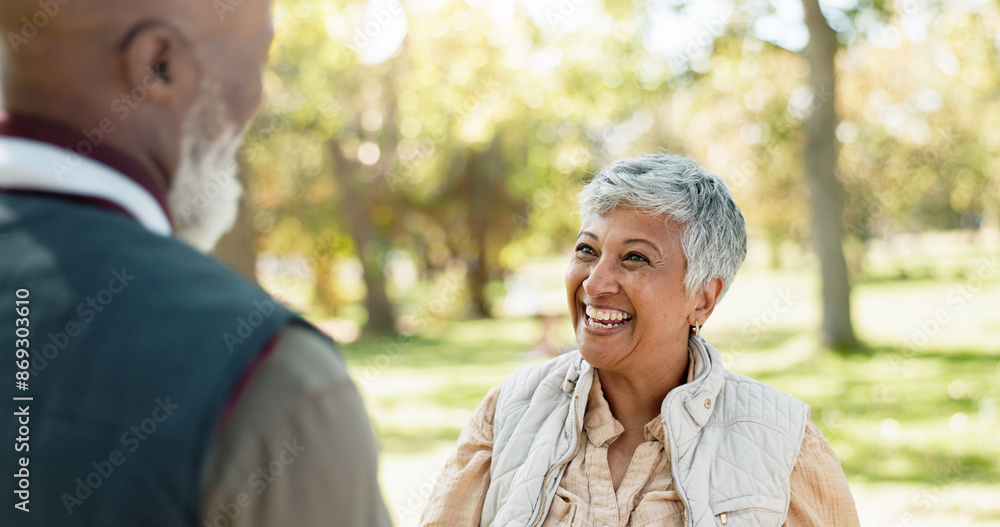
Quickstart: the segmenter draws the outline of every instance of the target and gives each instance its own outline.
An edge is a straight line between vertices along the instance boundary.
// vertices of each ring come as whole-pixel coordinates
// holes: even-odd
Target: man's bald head
[[[187,170],[185,195],[194,196],[198,171],[222,162],[205,163],[209,149],[192,146],[221,141],[211,156],[234,151],[232,135],[240,135],[258,109],[262,95],[261,69],[266,61],[273,33],[270,16],[270,0],[0,0],[0,29],[4,104],[8,112],[49,119],[79,130],[91,130],[110,123],[115,130],[101,140],[131,155],[159,178],[166,189],[173,190],[177,172]]]
[[[222,22],[212,8],[212,3],[204,0],[3,0],[0,4],[0,28],[5,38],[4,54],[5,64],[9,69],[29,74],[33,73],[28,66],[38,65],[38,59],[52,66],[70,65],[73,58],[88,57],[102,57],[106,59],[124,46],[137,29],[147,26],[161,25],[181,29],[191,38],[196,40],[219,30]]]
[[[257,20],[269,10],[269,0],[229,0],[236,5],[230,8],[226,1],[200,0],[1,0],[0,5],[0,30],[3,36],[2,53],[5,91],[18,91],[19,85],[30,84],[44,89],[45,79],[73,74],[88,76],[88,81],[95,80],[96,67],[113,68],[115,60],[138,37],[150,32],[162,32],[177,41],[166,43],[192,47],[196,51],[206,51],[221,38],[229,38],[241,33],[260,30]],[[8,99],[18,99],[18,93],[8,93]],[[220,11],[219,5],[227,8]]]

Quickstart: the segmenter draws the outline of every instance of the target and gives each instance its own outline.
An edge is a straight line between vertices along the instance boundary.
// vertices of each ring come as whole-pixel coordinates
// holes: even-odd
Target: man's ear
[[[716,277],[711,280],[701,292],[695,295],[698,301],[692,314],[692,320],[689,320],[690,325],[694,326],[695,321],[700,325],[704,325],[712,313],[722,292],[723,286],[723,279]]]
[[[152,22],[136,26],[123,44],[123,65],[125,78],[131,88],[132,101],[139,103],[140,93],[145,101],[177,108],[184,108],[197,94],[198,65],[189,42],[176,30],[168,24],[157,22]]]

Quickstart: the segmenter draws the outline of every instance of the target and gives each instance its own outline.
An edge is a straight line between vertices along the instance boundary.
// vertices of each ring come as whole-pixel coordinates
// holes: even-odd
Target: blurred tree
[[[905,230],[978,226],[998,205],[988,197],[996,185],[1000,134],[983,124],[983,115],[1000,116],[1000,105],[990,97],[998,86],[993,37],[1000,29],[997,5],[929,2],[899,6],[893,16],[879,0],[863,0],[844,8],[792,2],[474,2],[455,0],[400,4],[388,0],[350,1],[279,0],[275,13],[279,34],[266,78],[268,99],[258,126],[271,131],[252,140],[248,160],[253,167],[254,227],[260,231],[259,248],[271,258],[308,264],[291,276],[308,289],[319,314],[368,321],[368,332],[392,331],[397,315],[412,313],[444,276],[450,284],[440,296],[451,314],[490,315],[506,274],[531,259],[568,248],[578,226],[573,198],[588,175],[616,159],[657,151],[688,153],[727,179],[747,217],[751,237],[770,244],[773,265],[779,266],[787,244],[846,239],[858,281],[865,240]],[[819,251],[823,272],[840,318],[823,324],[829,342],[849,342],[849,283],[842,249],[831,258]],[[827,48],[802,50],[813,24]],[[825,190],[840,180],[846,190]]]
[[[365,101],[356,103],[366,117],[379,123],[366,123],[363,115],[359,131],[350,126],[341,137],[329,138],[328,149],[333,162],[332,173],[341,191],[340,210],[353,240],[362,265],[362,274],[366,288],[365,305],[368,317],[365,330],[374,335],[387,335],[396,332],[395,308],[389,298],[385,268],[392,241],[387,236],[387,225],[378,223],[378,212],[393,201],[392,190],[383,176],[393,171],[398,145],[398,131],[395,126],[397,113],[393,69],[399,59],[392,59],[384,70],[366,81],[367,91],[361,94]],[[364,139],[356,148],[343,144],[344,137]]]
[[[839,166],[839,145],[836,134],[839,121],[836,108],[837,78],[835,61],[838,49],[836,32],[829,26],[817,0],[803,0],[805,21],[811,35],[802,55],[809,61],[813,103],[811,113],[806,122],[807,142],[805,153],[806,175],[812,209],[812,237],[819,259],[822,284],[822,333],[825,345],[836,348],[854,348],[858,344],[851,321],[851,285],[843,249],[844,190],[838,176]]]

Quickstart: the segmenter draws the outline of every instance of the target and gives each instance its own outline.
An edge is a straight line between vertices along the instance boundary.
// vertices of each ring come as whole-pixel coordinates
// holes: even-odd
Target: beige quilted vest
[[[750,378],[725,370],[718,351],[699,337],[689,339],[689,352],[696,379],[671,391],[661,405],[666,426],[673,481],[685,507],[685,527],[734,526],[782,526],[790,501],[789,477],[797,459],[810,411],[807,405],[791,396]],[[567,463],[578,453],[584,413],[595,370],[576,352],[513,373],[501,387],[494,420],[494,442],[489,486],[483,509],[481,526],[538,526],[546,516]]]

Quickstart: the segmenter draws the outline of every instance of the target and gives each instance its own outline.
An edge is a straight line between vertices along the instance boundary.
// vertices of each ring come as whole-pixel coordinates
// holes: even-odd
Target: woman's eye
[[[580,244],[576,249],[577,252],[592,255],[596,255],[596,251],[588,245],[584,244]]]
[[[625,259],[629,261],[644,262],[648,263],[649,260],[641,254],[635,253],[634,252],[628,254]]]

